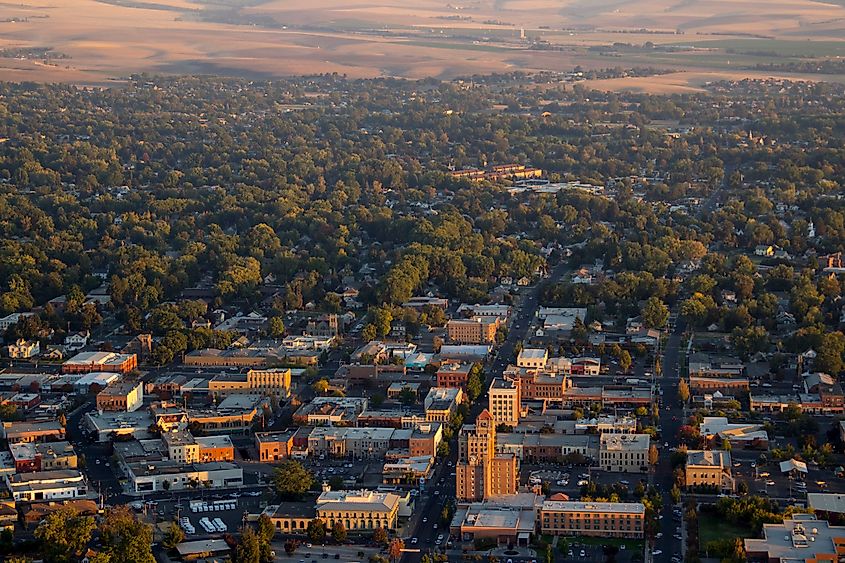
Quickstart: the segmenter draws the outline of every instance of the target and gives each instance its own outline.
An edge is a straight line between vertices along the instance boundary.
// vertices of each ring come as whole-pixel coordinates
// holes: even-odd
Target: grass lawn
[[[752,536],[751,528],[735,526],[723,520],[715,518],[699,518],[700,543],[702,550],[708,542],[728,538],[747,538]]]

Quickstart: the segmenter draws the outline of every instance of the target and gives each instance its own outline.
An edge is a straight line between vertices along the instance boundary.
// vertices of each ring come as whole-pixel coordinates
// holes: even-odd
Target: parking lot
[[[261,494],[257,492],[246,492],[215,495],[207,494],[202,496],[198,494],[195,499],[182,498],[152,502],[135,501],[129,505],[137,511],[146,513],[148,518],[161,522],[174,521],[186,516],[196,532],[188,536],[205,537],[212,537],[237,531],[243,524],[246,513],[258,513],[261,509]],[[213,522],[217,517],[227,526],[224,533],[218,530],[207,531],[203,528],[200,521],[203,517]],[[202,503],[206,507],[195,511],[191,509],[192,503]]]

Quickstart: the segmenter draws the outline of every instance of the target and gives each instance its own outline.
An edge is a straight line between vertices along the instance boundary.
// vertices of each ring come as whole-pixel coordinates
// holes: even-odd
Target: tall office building
[[[459,437],[459,455],[456,470],[456,482],[457,496],[459,500],[478,501],[492,497],[516,493],[518,482],[518,461],[514,454],[496,454],[495,449],[495,420],[486,408],[477,418],[475,425],[463,425]]]

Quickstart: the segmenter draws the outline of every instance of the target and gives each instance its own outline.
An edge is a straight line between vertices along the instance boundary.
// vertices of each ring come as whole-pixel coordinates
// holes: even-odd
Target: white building
[[[16,324],[21,320],[27,317],[35,316],[35,313],[27,312],[22,313],[12,313],[4,317],[0,318],[0,334],[4,333],[12,326]]]
[[[526,348],[521,350],[517,357],[517,367],[540,369],[544,369],[548,360],[548,352],[546,349]]]
[[[8,346],[7,351],[9,358],[16,359],[28,359],[40,355],[40,344],[38,340],[28,341],[24,339],[18,339],[15,343]]]
[[[243,485],[243,470],[238,465],[228,462],[217,462],[186,464],[172,461],[162,462],[158,461],[154,463],[131,463],[126,466],[130,483],[135,493],[198,488],[223,488],[238,487]]]
[[[15,501],[32,501],[70,499],[85,497],[88,495],[88,487],[84,477],[79,471],[71,469],[25,473],[6,476],[7,486]]]
[[[83,331],[67,335],[64,340],[64,344],[68,351],[72,351],[79,350],[87,346],[90,335],[89,331]]]

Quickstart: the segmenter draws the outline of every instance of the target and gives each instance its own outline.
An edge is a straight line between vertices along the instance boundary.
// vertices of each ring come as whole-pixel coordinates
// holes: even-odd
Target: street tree
[[[307,491],[312,487],[315,481],[314,476],[307,470],[297,460],[285,460],[273,471],[272,482],[277,493],[281,496],[288,499],[298,499]]]

